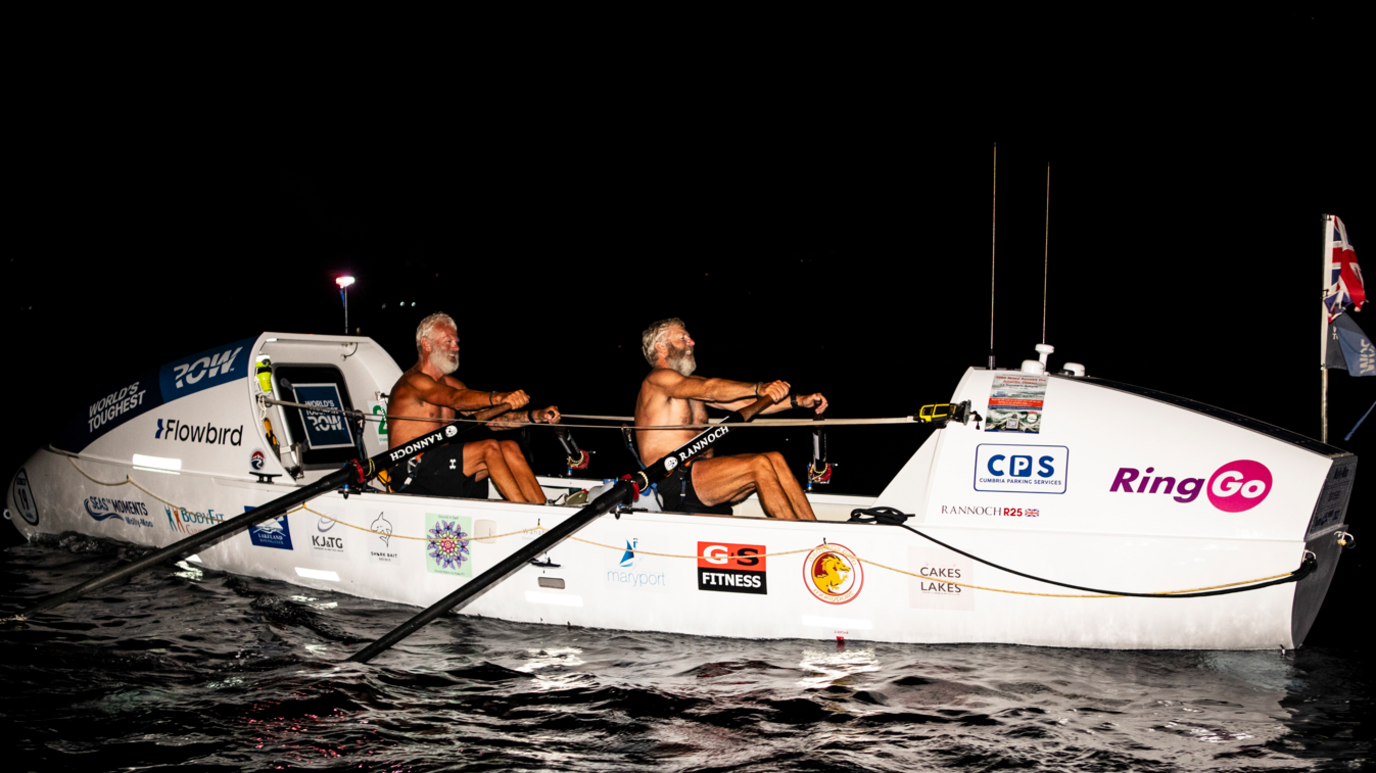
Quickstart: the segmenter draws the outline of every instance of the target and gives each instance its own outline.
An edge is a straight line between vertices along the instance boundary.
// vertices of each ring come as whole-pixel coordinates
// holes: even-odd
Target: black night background
[[[991,339],[999,367],[1016,367],[1042,340],[1056,347],[1051,367],[1074,360],[1096,376],[1182,395],[1316,438],[1320,435],[1322,214],[1341,216],[1372,288],[1376,271],[1376,226],[1368,132],[1359,125],[1354,73],[1323,65],[1324,36],[1307,29],[1258,54],[1254,67],[1168,75],[1143,64],[1113,75],[1050,67],[1046,99],[1032,98],[1033,78],[1007,74],[989,112],[977,115],[922,97],[922,83],[899,81],[876,107],[833,82],[800,103],[694,90],[679,101],[645,91],[575,99],[560,82],[540,83],[540,104],[487,92],[428,110],[379,93],[369,105],[230,89],[169,104],[165,94],[117,92],[98,72],[79,88],[81,109],[48,94],[34,94],[21,167],[11,181],[10,229],[0,290],[10,348],[11,413],[0,473],[6,481],[58,426],[121,378],[193,352],[267,331],[344,334],[346,318],[334,277],[350,274],[347,331],[377,339],[404,369],[415,362],[415,324],[434,310],[454,316],[461,340],[460,378],[476,389],[522,390],[571,414],[627,415],[646,370],[638,339],[648,322],[679,315],[697,340],[698,373],[748,381],[786,379],[800,392],[823,391],[836,418],[893,417],[948,399],[966,367],[986,365]],[[931,431],[915,425],[831,429],[832,493],[877,494]],[[1376,504],[1376,415],[1345,438],[1376,400],[1376,381],[1329,372],[1329,443],[1361,456],[1347,521],[1360,543]],[[1371,570],[1362,548],[1346,551],[1308,644],[1354,642]],[[806,430],[768,429],[733,438],[723,453],[776,447],[801,471],[810,449]],[[595,451],[592,475],[620,475],[632,464],[613,430],[575,429],[579,444]],[[531,443],[537,474],[563,472],[558,445],[539,435]],[[1134,416],[1103,416],[1110,432],[1133,433]],[[1376,304],[1352,318],[1376,333]],[[996,246],[991,244],[997,143]],[[22,539],[5,525],[4,546]]]

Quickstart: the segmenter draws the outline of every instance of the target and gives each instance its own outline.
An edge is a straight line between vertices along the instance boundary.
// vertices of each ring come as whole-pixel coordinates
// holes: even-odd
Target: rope
[[[1129,597],[1190,598],[1250,590],[1284,582],[1296,581],[1308,572],[1303,569],[1250,580],[1196,588],[1148,593],[1111,592],[1071,585],[1033,576],[998,565],[948,545],[901,523],[895,523],[949,550],[1005,572],[1044,583],[1086,591],[1091,594],[1064,594],[1011,590],[951,581],[946,578],[930,576],[893,567],[861,557],[849,550],[823,543],[815,547],[751,555],[752,558],[775,558],[806,553],[823,548],[865,564],[908,576],[965,588],[1015,595],[1061,598],[1125,598]],[[362,532],[408,540],[429,541],[430,537],[419,537],[383,532],[356,525],[310,508],[307,502],[283,514],[305,511]],[[79,468],[73,458],[68,457],[69,462],[82,476],[98,485],[112,487],[131,485],[166,505],[180,509],[178,505],[163,499],[127,476],[123,481],[111,482],[97,480]],[[463,542],[493,540],[539,531],[548,531],[548,527],[538,526],[502,534],[457,538]],[[636,554],[675,559],[698,560],[700,556],[635,550]],[[605,544],[573,536],[570,540],[614,551],[625,551],[624,547]]]
[[[487,425],[492,419],[483,420],[466,417],[457,417],[450,419],[390,414],[383,416],[350,409],[330,408],[274,399],[259,394],[259,400],[264,403],[298,408],[321,413],[332,413],[351,416],[373,422],[388,420],[412,421],[439,424],[446,424],[454,421]],[[668,430],[722,426],[739,427],[795,427],[799,426],[816,427],[818,422],[812,419],[761,419],[753,422],[712,422],[697,424],[648,425],[631,425],[629,429],[646,430]],[[830,426],[857,426],[916,423],[917,419],[913,416],[860,419],[828,419],[821,423]],[[634,422],[634,416],[589,415],[564,413],[561,418],[567,418],[611,422]],[[570,423],[562,421],[558,424],[550,426],[606,429],[606,425]],[[512,418],[516,423],[529,426],[546,425],[543,421],[536,423]]]

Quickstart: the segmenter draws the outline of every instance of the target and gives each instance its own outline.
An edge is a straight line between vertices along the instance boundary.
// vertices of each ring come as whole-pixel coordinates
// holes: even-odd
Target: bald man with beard
[[[642,352],[653,369],[643,380],[635,410],[636,427],[688,425],[681,429],[636,429],[636,437],[642,463],[648,467],[696,436],[702,430],[691,426],[707,424],[707,408],[737,411],[767,394],[775,403],[760,412],[767,415],[792,408],[810,408],[820,415],[829,405],[822,393],[789,397],[790,385],[782,380],[766,383],[733,381],[695,376],[694,342],[681,319],[671,318],[653,324],[642,334]],[[709,448],[700,459],[677,467],[669,478],[657,483],[664,510],[731,514],[730,506],[757,492],[766,515],[782,519],[815,520],[815,516],[798,482],[788,468],[781,453],[773,452],[717,457]]]
[[[438,312],[423,319],[416,330],[417,363],[406,371],[390,391],[388,410],[390,448],[397,448],[462,416],[487,422],[489,430],[512,430],[533,423],[558,423],[561,417],[556,405],[537,410],[523,410],[530,400],[524,391],[505,392],[472,390],[452,375],[458,368],[458,334],[453,318]],[[514,502],[545,502],[544,493],[515,441],[487,438],[431,449],[412,459],[407,468],[393,473],[394,490],[409,494],[477,498],[487,498],[489,478],[504,498]]]

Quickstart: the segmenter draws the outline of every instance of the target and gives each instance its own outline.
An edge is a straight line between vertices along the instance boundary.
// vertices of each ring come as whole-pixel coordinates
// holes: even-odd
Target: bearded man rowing
[[[680,318],[672,318],[653,323],[642,335],[642,352],[653,369],[643,380],[635,408],[636,427],[689,425],[683,429],[635,430],[642,464],[649,466],[690,440],[702,430],[690,426],[706,424],[708,407],[731,411],[740,410],[766,394],[775,401],[760,414],[776,413],[791,408],[810,408],[820,415],[829,405],[821,393],[790,398],[788,382],[742,382],[695,376],[695,343]],[[657,484],[664,509],[730,514],[730,506],[756,491],[767,516],[783,519],[816,520],[809,503],[779,452],[717,457],[709,449],[701,459],[677,467],[671,476]]]
[[[491,430],[509,430],[531,423],[557,423],[560,419],[559,409],[553,405],[537,410],[522,410],[530,400],[524,391],[502,392],[472,390],[452,375],[458,368],[459,339],[453,318],[439,312],[423,319],[416,329],[417,363],[405,372],[391,390],[388,407],[390,448],[397,448],[461,415],[485,421]],[[411,460],[407,468],[394,474],[394,490],[410,494],[487,498],[489,477],[504,498],[514,502],[545,502],[544,493],[515,441],[487,438],[430,450]]]

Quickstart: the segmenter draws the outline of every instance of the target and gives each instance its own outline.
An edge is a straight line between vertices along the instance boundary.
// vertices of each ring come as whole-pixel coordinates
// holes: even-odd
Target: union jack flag
[[[1025,511],[1028,517],[1039,517],[1040,514],[1039,509],[1029,508]]]
[[[1329,323],[1343,313],[1350,304],[1355,311],[1360,311],[1366,299],[1362,276],[1353,247],[1348,241],[1345,226],[1337,216],[1329,216],[1326,227],[1326,242],[1329,248],[1328,263],[1328,286],[1323,294]]]

